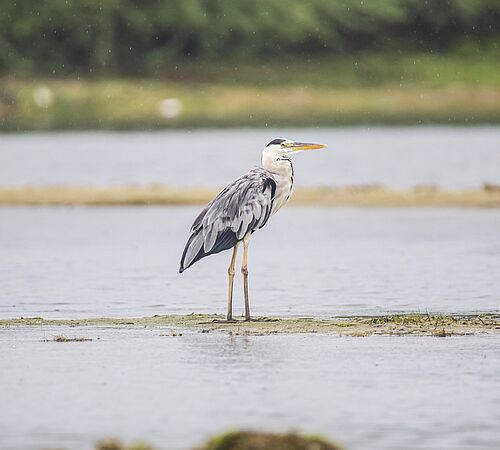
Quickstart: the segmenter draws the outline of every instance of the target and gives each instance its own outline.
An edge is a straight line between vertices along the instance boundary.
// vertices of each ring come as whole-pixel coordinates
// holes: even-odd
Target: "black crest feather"
[[[285,141],[285,139],[277,138],[278,139],[273,139],[272,141],[267,144],[267,146],[273,145],[280,144]]]

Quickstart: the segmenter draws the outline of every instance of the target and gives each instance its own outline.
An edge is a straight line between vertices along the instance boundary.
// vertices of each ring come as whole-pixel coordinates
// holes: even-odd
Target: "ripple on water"
[[[0,335],[0,346],[3,350],[1,381],[3,403],[10,411],[2,417],[1,449],[24,448],[28,450],[61,447],[71,450],[90,446],[95,440],[113,433],[128,441],[144,439],[157,446],[183,449],[196,444],[217,431],[241,427],[278,430],[297,429],[324,434],[343,443],[347,449],[399,450],[405,448],[461,449],[494,448],[499,441],[500,359],[498,336],[472,336],[441,339],[429,337],[376,337],[358,338],[304,335],[241,336],[187,331],[180,337],[165,336],[165,330],[137,328],[48,327],[6,329]],[[89,343],[62,344],[40,340],[58,334],[96,338]],[[26,360],[30,361],[30,374],[26,375]],[[114,405],[112,415],[106,405]]]
[[[500,280],[496,275],[500,262],[500,254],[475,251],[488,245],[500,247],[500,211],[460,209],[355,209],[287,208],[274,217],[268,226],[254,235],[250,252],[250,282],[252,311],[258,315],[341,315],[404,311],[466,312],[499,310]],[[228,252],[204,259],[181,275],[177,273],[178,257],[182,250],[186,233],[199,208],[92,208],[72,209],[70,214],[63,208],[2,208],[0,224],[0,272],[3,276],[0,294],[0,317],[8,317],[45,315],[49,317],[112,315],[134,315],[201,312],[225,312],[226,302]],[[235,281],[235,313],[240,314],[243,308],[241,276],[238,271]],[[46,263],[43,256],[57,253],[59,257]],[[33,232],[33,223],[38,224],[37,233]]]

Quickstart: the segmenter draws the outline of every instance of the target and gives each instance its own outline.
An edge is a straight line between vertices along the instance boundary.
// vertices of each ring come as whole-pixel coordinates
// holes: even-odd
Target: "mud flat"
[[[177,336],[184,330],[195,330],[203,333],[214,332],[224,332],[234,334],[264,335],[277,334],[321,334],[341,336],[357,336],[361,337],[375,335],[401,336],[408,335],[445,337],[455,335],[470,335],[482,333],[500,334],[500,315],[495,314],[467,315],[412,314],[378,316],[325,318],[319,319],[303,317],[295,318],[266,317],[256,318],[250,322],[239,319],[227,323],[222,315],[198,314],[187,315],[157,315],[149,317],[127,318],[95,318],[71,320],[54,319],[49,320],[38,317],[0,320],[0,327],[5,328],[32,326],[41,327],[45,326],[69,329],[77,327],[123,327],[170,328],[175,330],[172,335]],[[77,338],[65,339],[58,335],[56,341],[63,342],[78,340]]]

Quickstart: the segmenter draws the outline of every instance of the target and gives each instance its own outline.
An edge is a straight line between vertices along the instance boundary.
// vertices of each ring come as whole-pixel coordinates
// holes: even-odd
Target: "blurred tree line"
[[[195,62],[267,61],[286,57],[303,56],[310,58],[323,55],[377,52],[443,51],[467,42],[479,48],[483,44],[498,40],[500,32],[500,0],[43,0],[0,0],[0,72],[22,74],[130,74],[153,75],[171,67],[177,62],[191,60]]]

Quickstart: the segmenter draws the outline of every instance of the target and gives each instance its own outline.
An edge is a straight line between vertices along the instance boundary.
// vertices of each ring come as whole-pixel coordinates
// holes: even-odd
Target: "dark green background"
[[[24,0],[20,1],[0,0],[0,72],[21,74],[66,75],[116,74],[161,75],[164,70],[171,70],[173,64],[185,61],[199,62],[272,61],[293,57],[310,58],[317,56],[355,54],[359,52],[437,52],[465,45],[478,49],[497,41],[500,35],[500,0],[234,0]]]

